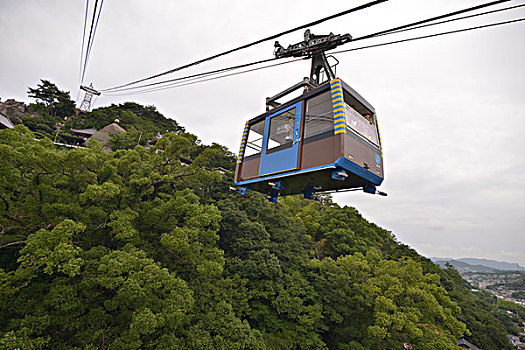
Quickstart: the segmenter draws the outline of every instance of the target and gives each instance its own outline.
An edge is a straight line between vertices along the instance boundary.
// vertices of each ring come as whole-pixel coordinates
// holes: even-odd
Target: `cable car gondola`
[[[374,107],[341,79],[335,77],[324,52],[351,40],[350,34],[313,36],[308,29],[303,42],[284,48],[276,41],[276,57],[295,57],[306,56],[312,59],[312,64],[310,77],[271,98],[267,98],[267,112],[247,121],[244,129],[235,172],[235,184],[241,188],[241,194],[249,189],[268,194],[270,201],[277,202],[278,195],[304,194],[305,198],[313,199],[313,193],[362,189],[368,193],[386,195],[375,188],[383,182],[383,159],[376,113]],[[303,94],[283,104],[279,104],[276,100],[301,88],[305,89]],[[321,73],[325,73],[328,80],[320,83]]]

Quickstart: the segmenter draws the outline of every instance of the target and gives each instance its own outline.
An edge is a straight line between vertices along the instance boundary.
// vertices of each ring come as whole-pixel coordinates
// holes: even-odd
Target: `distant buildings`
[[[458,344],[457,344],[460,348],[467,349],[476,350],[480,350],[479,348],[465,339],[463,338],[462,338],[458,340]]]
[[[81,145],[85,146],[86,142],[92,137],[98,141],[102,146],[103,150],[109,154],[111,150],[110,144],[111,134],[116,133],[126,133],[126,130],[120,126],[116,122],[108,125],[98,131],[94,128],[84,129],[70,129],[71,135],[62,134],[60,135],[68,144],[77,145]]]
[[[88,129],[70,129],[70,133],[73,135],[82,139],[85,141],[92,137],[97,131],[96,129],[92,128]]]

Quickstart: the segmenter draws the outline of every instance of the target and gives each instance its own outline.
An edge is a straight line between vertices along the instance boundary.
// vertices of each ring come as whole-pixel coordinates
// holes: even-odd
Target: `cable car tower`
[[[237,161],[235,176],[235,184],[241,187],[241,194],[249,189],[268,194],[270,202],[276,202],[280,195],[304,194],[305,198],[312,199],[315,192],[333,192],[359,190],[374,194],[387,195],[375,189],[383,182],[383,159],[376,114],[373,106],[354,90],[335,75],[328,62],[325,52],[353,40],[349,34],[337,35],[331,33],[327,35],[314,35],[307,29],[303,41],[285,48],[275,41],[275,58],[294,57],[304,57],[312,59],[310,75],[302,81],[275,95],[266,99],[266,112],[246,122]],[[303,87],[303,94],[285,103],[279,103],[277,100]]]
[[[82,102],[79,109],[84,112],[89,112],[91,109],[91,105],[93,97],[94,96],[99,96],[101,93],[94,89],[92,84],[91,83],[89,87],[88,87],[81,85],[80,88],[81,90],[85,91],[85,94]]]

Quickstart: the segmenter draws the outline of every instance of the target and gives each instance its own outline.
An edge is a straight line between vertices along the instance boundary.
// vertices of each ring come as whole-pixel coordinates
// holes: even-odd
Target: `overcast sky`
[[[501,26],[335,55],[338,60],[337,75],[367,99],[377,110],[384,152],[385,179],[380,189],[390,194],[384,197],[355,192],[333,195],[337,204],[355,206],[368,220],[392,231],[399,240],[426,256],[487,258],[525,264],[525,154],[525,21]],[[84,83],[93,82],[95,88],[103,89],[138,79],[236,47],[364,3],[360,1],[218,1],[105,0]],[[40,79],[49,79],[77,99],[83,23],[86,1],[56,0],[0,0],[0,98],[29,102],[26,88],[36,86]],[[237,153],[245,121],[264,112],[264,100],[309,75],[309,63],[304,61],[190,86],[139,95],[117,96],[101,95],[94,107],[129,101],[155,106],[167,117],[175,119],[207,144],[217,141]],[[483,3],[478,0],[391,0],[386,3],[312,27],[313,34],[348,33],[355,37]],[[525,17],[525,6],[518,9],[382,38],[347,44],[343,49]],[[273,40],[181,72],[171,78],[273,57]],[[285,46],[303,40],[303,30],[277,39]],[[510,1],[495,8],[519,5],[525,1]]]

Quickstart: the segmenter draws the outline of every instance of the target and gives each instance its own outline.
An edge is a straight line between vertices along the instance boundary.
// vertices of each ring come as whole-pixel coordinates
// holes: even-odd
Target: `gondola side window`
[[[377,146],[379,145],[378,135],[377,132],[377,128],[374,122],[374,115],[369,110],[363,109],[359,112],[357,111],[346,103],[345,104],[345,108],[346,120],[347,126],[357,133]]]
[[[309,139],[319,139],[332,136],[334,133],[334,125],[332,101],[331,98],[330,91],[328,91],[312,98],[313,99],[308,100],[306,110],[304,135],[305,141]]]
[[[296,108],[291,109],[286,111],[279,115],[275,116],[270,119],[268,143],[267,148],[267,154],[290,148],[292,147],[293,143]]]
[[[245,160],[247,157],[259,155],[261,154],[263,142],[264,128],[265,121],[263,120],[251,125],[249,131],[245,151],[245,156],[244,154]]]

